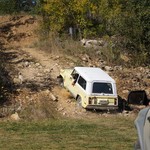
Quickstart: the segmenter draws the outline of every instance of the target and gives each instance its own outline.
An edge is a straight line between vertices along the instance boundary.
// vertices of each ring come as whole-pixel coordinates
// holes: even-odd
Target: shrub
[[[16,11],[16,2],[13,0],[1,0],[0,3],[0,14],[10,14]]]

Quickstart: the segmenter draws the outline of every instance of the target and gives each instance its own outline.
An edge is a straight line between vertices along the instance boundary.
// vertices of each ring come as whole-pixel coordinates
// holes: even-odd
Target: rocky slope
[[[31,112],[28,118],[31,119],[35,119],[51,117],[58,117],[60,114],[66,117],[81,118],[89,118],[98,117],[103,114],[89,112],[78,108],[75,101],[67,91],[59,86],[57,83],[56,77],[59,75],[59,69],[66,67],[71,67],[75,66],[75,63],[68,60],[64,60],[63,54],[53,54],[40,50],[35,47],[33,47],[33,43],[37,42],[38,40],[37,34],[35,34],[35,29],[38,29],[38,21],[37,17],[20,15],[21,16],[0,16],[0,56],[2,64],[0,73],[3,83],[3,87],[1,87],[1,91],[7,95],[3,99],[2,104],[7,104],[7,110],[2,107],[1,111],[1,115],[4,116],[15,111],[19,112],[22,117],[26,117],[25,110]],[[117,82],[118,94],[121,98],[126,99],[129,91],[134,90],[145,90],[150,97],[150,70],[149,66],[145,67],[129,68],[125,68],[122,66],[108,66],[104,60],[94,59],[95,60],[89,59],[88,53],[83,55],[79,56],[79,58],[85,66],[96,66],[101,68],[110,74]],[[9,110],[8,107],[12,107]]]

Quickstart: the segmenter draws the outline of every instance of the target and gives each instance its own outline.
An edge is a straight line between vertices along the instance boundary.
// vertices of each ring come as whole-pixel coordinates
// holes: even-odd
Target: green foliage
[[[23,1],[25,0],[0,0],[0,14],[11,14],[15,13],[16,14],[21,12],[22,11],[23,11],[30,14],[32,13],[33,14],[38,14],[40,13],[42,8],[41,5],[40,0],[36,0],[37,4],[36,2],[36,6],[24,5],[23,6]],[[31,0],[26,0],[27,2]]]
[[[0,14],[10,14],[16,11],[16,5],[15,0],[0,0]]]
[[[115,1],[107,0],[80,0],[82,1],[74,0],[45,0],[42,4],[42,10],[47,17],[44,22],[50,31],[57,32],[61,33],[68,32],[69,27],[75,28],[78,33],[79,37],[101,37],[106,35],[111,36],[115,35],[119,35],[124,37],[126,43],[124,43],[128,49],[140,52],[144,50],[149,51],[150,47],[150,20],[149,22],[150,14],[150,3],[148,0],[142,1],[138,0],[133,0],[129,1],[125,0],[113,0]]]
[[[100,50],[102,51],[100,51],[102,55],[104,60],[105,60],[109,63],[116,63],[120,64],[122,60],[121,59],[120,54],[121,56],[121,52],[117,44],[114,43],[110,37],[106,36],[104,38],[107,43],[107,47],[106,45],[105,47]]]
[[[133,0],[129,2],[128,2],[125,9],[123,10],[122,15],[121,23],[121,27],[118,28],[120,34],[125,36],[129,41],[130,45],[134,48],[134,50],[138,51],[142,51],[146,49],[148,50],[150,46],[149,42],[150,40],[150,22],[148,18],[150,18],[150,14],[149,10],[150,8],[150,4],[147,0],[145,1],[137,1]]]
[[[139,52],[135,52],[134,55],[135,56],[137,57],[133,57],[131,64],[135,66],[139,66],[144,64],[145,65],[149,63],[150,63],[149,60],[149,55],[147,51],[143,51]]]

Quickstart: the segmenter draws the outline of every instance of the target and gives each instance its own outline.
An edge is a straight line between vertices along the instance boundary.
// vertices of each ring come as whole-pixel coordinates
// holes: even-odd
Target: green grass
[[[7,150],[47,150],[51,149],[56,150],[85,150],[89,149],[94,150],[131,150],[136,139],[136,131],[134,127],[134,122],[133,124],[134,119],[116,116],[111,117],[101,117],[96,120],[91,120],[87,121],[83,120],[51,120],[35,122],[28,122],[22,121],[18,122],[2,121],[0,123],[0,149]]]

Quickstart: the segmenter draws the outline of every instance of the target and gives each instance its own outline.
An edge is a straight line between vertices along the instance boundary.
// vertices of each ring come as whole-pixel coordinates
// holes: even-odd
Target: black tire
[[[64,81],[62,77],[63,76],[58,76],[57,79],[59,85],[63,87],[64,87]]]
[[[77,100],[76,98],[77,102],[77,105],[80,109],[82,106],[82,100],[81,96],[77,96]]]

